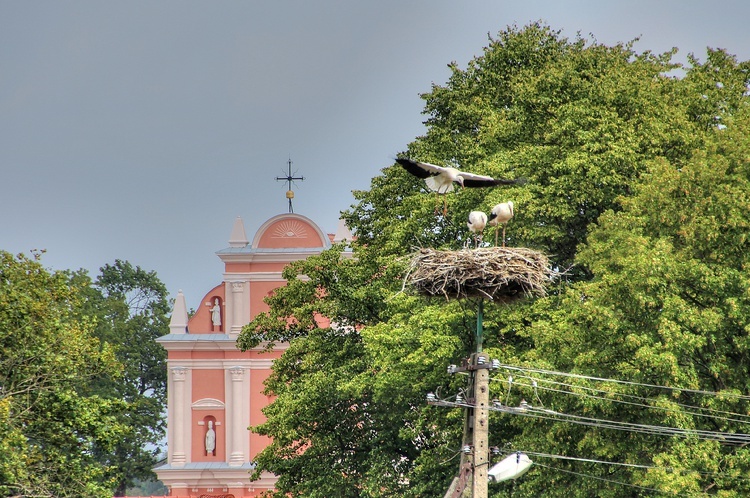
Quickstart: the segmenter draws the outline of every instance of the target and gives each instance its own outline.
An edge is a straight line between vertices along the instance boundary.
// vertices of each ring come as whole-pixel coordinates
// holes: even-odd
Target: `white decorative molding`
[[[191,408],[194,410],[225,410],[225,404],[221,401],[217,399],[211,398],[203,398],[192,403]]]
[[[234,254],[219,254],[220,259],[225,263],[232,262],[275,263],[288,263],[292,261],[303,260],[308,258],[312,255],[316,255],[326,248],[311,248],[307,250],[301,250],[298,248],[283,252],[272,252],[269,248],[268,252],[257,252]],[[238,275],[241,273],[228,273],[231,275]],[[263,251],[261,249],[256,251]]]
[[[271,359],[264,359],[262,360],[251,360],[249,364],[245,368],[253,370],[254,369],[271,369],[275,360]]]
[[[237,352],[236,338],[229,336],[232,340],[222,340],[218,341],[214,340],[176,341],[159,341],[167,351],[226,351]],[[252,355],[262,354],[267,346],[267,343],[262,343],[257,346],[247,351],[248,358]],[[283,351],[289,348],[288,343],[278,343],[273,346],[273,351]],[[179,359],[180,363],[186,365],[191,365],[191,360],[187,360]],[[206,335],[208,334],[193,334],[193,336]]]
[[[257,231],[251,243],[251,248],[258,248],[260,240],[269,228],[279,222],[280,225],[284,223],[297,222],[303,225],[307,225],[318,237],[324,249],[331,246],[329,238],[311,219],[296,213],[285,213],[273,217],[267,220],[261,226]]]
[[[296,220],[286,220],[277,224],[272,233],[272,238],[303,238],[307,237],[308,232],[305,226],[300,222]]]
[[[267,369],[271,368],[275,359],[273,358],[253,358],[244,360],[232,359],[204,359],[180,360],[181,364],[187,367],[191,370],[227,370],[233,367],[241,367],[250,370]],[[287,348],[277,348],[282,351]]]
[[[228,369],[228,372],[229,370],[231,376],[231,380],[234,382],[242,382],[244,379],[244,368],[240,366],[235,366]]]
[[[249,482],[248,468],[231,468],[227,466],[223,468],[205,468],[155,469],[157,476],[172,492],[171,496],[184,496],[189,494],[189,489],[193,487],[200,488],[211,486],[215,488],[224,487],[259,492],[257,491],[273,490],[277,477],[264,471],[259,481]]]
[[[270,271],[264,272],[253,272],[231,273],[223,273],[224,281],[231,282],[238,278],[244,281],[255,282],[253,281],[262,282],[274,282],[285,283],[286,281],[282,276],[282,272]],[[286,261],[282,262],[286,264]]]
[[[171,368],[172,375],[173,381],[177,382],[181,382],[185,381],[188,368],[184,366],[177,366]]]

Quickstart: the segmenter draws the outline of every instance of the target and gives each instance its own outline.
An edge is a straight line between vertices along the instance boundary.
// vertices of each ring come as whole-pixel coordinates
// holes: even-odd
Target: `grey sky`
[[[515,23],[521,26],[540,19],[569,36],[592,33],[600,43],[612,44],[640,37],[635,50],[662,52],[678,46],[680,62],[691,51],[704,61],[706,46],[724,48],[742,60],[750,59],[749,1],[497,1],[176,1],[0,1],[0,239],[0,248],[14,253],[46,248],[43,264],[54,269],[86,268],[95,276],[100,266],[120,258],[157,272],[173,296],[183,288],[189,307],[197,307],[205,292],[221,281],[223,267],[214,252],[226,247],[235,216],[243,216],[249,239],[267,218],[287,211],[286,184],[273,179],[285,174],[287,159],[293,159],[293,171],[307,179],[296,184],[295,212],[311,217],[327,232],[334,232],[339,213],[353,203],[352,189],[368,189],[370,180],[424,130],[420,93],[446,81],[451,60],[463,67],[487,45],[487,36]]]

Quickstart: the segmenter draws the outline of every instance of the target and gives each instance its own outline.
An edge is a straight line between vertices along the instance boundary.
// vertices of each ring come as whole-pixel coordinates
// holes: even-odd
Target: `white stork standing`
[[[497,226],[502,224],[503,242],[503,247],[505,247],[505,226],[508,221],[514,217],[514,205],[512,201],[502,203],[498,204],[493,207],[489,218],[489,223],[491,226],[495,226],[495,246],[497,246],[497,241],[498,237]]]
[[[525,180],[518,180],[498,179],[488,176],[480,175],[460,170],[450,167],[443,167],[427,163],[414,161],[409,159],[399,158],[395,160],[410,173],[415,176],[424,179],[428,188],[436,193],[437,196],[443,195],[444,210],[443,211],[444,217],[447,213],[447,202],[445,194],[454,190],[453,183],[457,183],[466,188],[475,188],[490,187],[500,185],[512,185],[525,183]]]
[[[476,246],[477,248],[482,240],[482,234],[485,227],[488,221],[488,217],[484,212],[480,211],[470,211],[468,218],[467,225],[469,229],[474,235],[475,248]],[[468,245],[468,239],[467,242]]]

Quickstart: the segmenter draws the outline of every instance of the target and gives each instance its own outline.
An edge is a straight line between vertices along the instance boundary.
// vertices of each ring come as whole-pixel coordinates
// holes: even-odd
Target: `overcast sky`
[[[569,36],[593,34],[599,42],[610,45],[640,37],[635,50],[662,52],[678,46],[680,62],[691,52],[704,61],[706,47],[724,48],[742,60],[750,59],[750,3],[745,0],[545,1],[403,1],[258,1],[40,1],[0,0],[0,248],[15,253],[46,248],[43,264],[52,269],[87,269],[94,277],[102,265],[122,259],[156,272],[173,296],[183,288],[189,307],[197,308],[205,293],[222,281],[223,266],[214,252],[227,247],[234,218],[242,216],[250,240],[265,219],[287,211],[286,184],[273,179],[285,175],[290,157],[293,173],[306,179],[295,185],[294,211],[312,218],[326,232],[335,232],[339,212],[353,204],[352,189],[365,189],[409,142],[424,132],[421,94],[446,81],[451,60],[463,67],[487,45],[487,37],[513,24],[521,26],[540,20]]]

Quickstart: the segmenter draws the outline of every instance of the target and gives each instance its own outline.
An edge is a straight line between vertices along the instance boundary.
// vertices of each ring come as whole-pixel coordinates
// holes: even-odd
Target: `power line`
[[[513,383],[519,386],[551,392],[616,403],[672,413],[676,413],[714,419],[729,422],[735,422],[743,424],[750,424],[750,417],[734,412],[725,411],[673,402],[675,406],[686,409],[682,411],[672,408],[664,406],[656,406],[647,403],[649,400],[645,398],[618,392],[595,389],[576,385],[556,382],[543,379],[539,379],[527,376],[519,376],[534,381],[537,385],[518,382]],[[628,401],[558,389],[538,385],[539,382],[568,387],[572,389],[577,389],[586,390],[638,400],[643,402]],[[490,378],[494,381],[506,382],[505,379]],[[722,415],[730,415],[733,417],[727,417]],[[711,413],[722,414],[720,415],[714,415]]]
[[[530,372],[590,380],[637,386],[697,394],[720,397],[730,397],[743,400],[750,400],[750,396],[725,392],[720,392],[700,390],[677,387],[673,387],[629,381],[576,374],[549,370],[515,366],[502,364],[498,364],[498,368],[503,368],[507,370]]]
[[[551,375],[591,381],[665,390],[671,392],[684,393],[746,401],[750,396],[728,392],[721,392],[673,387],[540,369],[501,364],[496,360],[492,360],[492,370],[499,368],[521,373],[520,378],[528,380],[532,383],[514,382],[521,387],[533,390],[534,397],[540,406],[532,406],[524,400],[519,407],[507,406],[514,381],[512,376],[507,379],[490,378],[494,381],[509,382],[505,398],[506,406],[496,400],[487,409],[536,419],[570,423],[602,429],[617,430],[655,436],[677,437],[720,442],[724,444],[745,446],[750,444],[750,434],[645,424],[581,416],[545,408],[537,390],[615,403],[680,415],[707,418],[719,421],[750,424],[750,417],[744,414],[729,411],[678,403],[670,399],[656,398],[670,404],[654,406],[655,398],[648,398],[631,394],[556,381],[525,374]],[[645,465],[616,462],[531,452],[523,452],[541,458],[553,458],[587,463],[628,467],[636,469],[661,469],[675,473],[674,469]],[[658,489],[535,463],[541,467],[582,477],[594,479],[656,493],[667,493]],[[462,396],[456,396],[454,401],[444,400],[430,393],[427,401],[438,406],[478,408],[473,399],[465,401]],[[750,480],[721,473],[710,473],[686,469],[682,472],[696,473],[702,476],[715,476],[721,479]],[[463,368],[458,369],[452,364],[448,369],[449,373],[462,373]]]
[[[707,477],[719,477],[717,478],[745,481],[749,481],[750,478],[729,475],[725,473],[700,471],[691,469],[680,469],[669,467],[662,467],[650,465],[636,464],[608,461],[576,457],[564,456],[537,452],[516,450],[516,451],[507,452],[507,454],[514,454],[518,452],[537,457],[581,462],[586,463],[601,464],[613,466],[629,467],[633,468],[649,470],[654,469],[683,474],[690,473],[695,473]]]
[[[632,484],[625,482],[592,475],[568,470],[535,462],[534,465],[556,471],[578,476],[602,481],[647,491],[663,494],[671,494],[658,489]]]
[[[722,442],[726,444],[742,445],[750,443],[750,435],[746,434],[690,429],[615,421],[590,417],[585,417],[556,411],[548,409],[539,409],[527,404],[519,408],[504,406],[500,406],[496,404],[490,409],[497,411],[523,416],[561,422],[566,422],[605,429],[617,430],[645,434],[664,436],[690,438]]]
[[[508,454],[513,454],[519,451],[527,455],[545,458],[565,460],[589,463],[604,464],[608,465],[628,467],[642,469],[660,469],[660,467],[638,464],[632,464],[620,462],[605,461],[585,458],[556,455],[536,452],[516,450],[518,451],[508,452]],[[667,468],[662,468],[665,470],[672,470]]]
[[[496,401],[487,409],[526,417],[561,422],[573,423],[579,425],[651,435],[700,439],[735,445],[745,445],[750,444],[750,434],[700,430],[666,426],[662,426],[615,421],[590,417],[585,417],[543,408],[537,408],[523,401],[521,407],[504,406]],[[454,407],[474,408],[473,404],[464,402],[460,400],[453,402],[437,399],[432,394],[433,398],[428,398],[430,403],[441,406]]]

